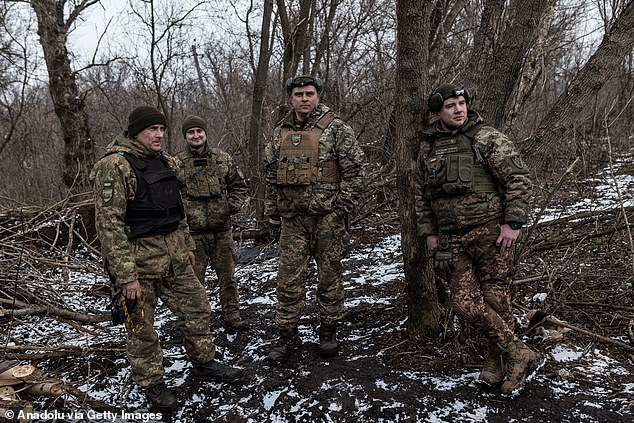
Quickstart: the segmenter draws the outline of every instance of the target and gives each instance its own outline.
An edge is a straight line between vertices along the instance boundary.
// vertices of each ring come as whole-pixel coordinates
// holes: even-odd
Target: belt
[[[470,225],[468,226],[464,226],[458,229],[444,230],[440,232],[444,235],[451,236],[463,236],[477,227],[479,226],[475,225]]]

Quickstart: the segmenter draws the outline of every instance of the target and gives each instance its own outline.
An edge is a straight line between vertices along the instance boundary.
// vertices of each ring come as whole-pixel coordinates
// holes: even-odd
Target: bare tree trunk
[[[540,123],[538,129],[528,142],[522,144],[523,154],[529,166],[535,167],[542,156],[554,145],[561,142],[570,126],[578,117],[590,99],[596,95],[606,82],[615,75],[624,57],[631,52],[634,45],[634,1],[629,1],[607,32],[598,48],[553,106],[545,117]]]
[[[277,0],[278,11],[280,18],[284,43],[283,65],[284,69],[283,77],[287,78],[294,75],[297,71],[301,57],[303,56],[306,45],[311,36],[308,32],[310,19],[311,5],[314,0],[299,0],[300,5],[299,14],[296,22],[291,22],[284,0]]]
[[[530,49],[533,45],[539,27],[539,23],[548,9],[549,5],[553,0],[536,0],[532,1],[520,0],[513,0],[507,10],[507,20],[499,40],[494,46],[493,53],[484,64],[484,69],[472,69],[477,74],[467,75],[467,80],[478,81],[475,87],[479,93],[478,110],[486,119],[488,123],[495,127],[500,127],[503,123],[506,107],[513,93],[522,71],[522,67]],[[480,31],[490,31],[490,28],[481,27],[476,37],[485,38],[490,35],[482,35]],[[478,55],[478,49],[474,49],[474,54]],[[495,22],[495,16],[490,22]]]
[[[397,59],[396,82],[396,126],[395,153],[397,165],[397,180],[405,279],[406,283],[408,311],[408,334],[411,339],[418,340],[424,337],[434,337],[439,333],[441,311],[432,274],[428,266],[428,261],[423,239],[417,236],[417,224],[413,196],[415,186],[416,164],[419,144],[426,120],[427,109],[425,100],[426,96],[427,76],[426,71],[428,62],[430,17],[434,1],[406,0],[397,0]]]
[[[196,70],[197,80],[200,92],[202,105],[207,112],[209,109],[209,101],[203,73],[201,67],[198,54],[196,45],[192,44],[191,48],[192,56],[194,64]]]
[[[445,11],[441,9],[441,5],[445,2],[437,2],[433,10],[430,26],[430,43],[429,52],[430,58],[437,54],[437,51],[444,42],[450,30],[458,16],[466,6],[468,2],[467,0],[458,0],[452,4],[450,9]]]
[[[331,0],[330,2],[328,14],[325,21],[325,24],[319,44],[316,50],[314,63],[313,65],[312,74],[317,74],[320,70],[322,60],[324,56],[327,52],[330,44],[331,31],[338,6],[340,2],[335,0]],[[321,75],[322,77],[325,75]]]
[[[86,191],[89,186],[89,173],[95,158],[95,146],[91,136],[83,96],[80,92],[70,65],[69,53],[66,47],[66,41],[70,28],[76,19],[83,11],[97,2],[97,0],[82,0],[70,13],[68,19],[64,22],[64,1],[46,0],[32,0],[31,5],[36,14],[38,23],[38,33],[44,54],[49,78],[49,88],[56,114],[60,122],[64,143],[64,166],[63,181],[70,193],[80,193]]]
[[[493,60],[493,47],[500,32],[499,27],[504,11],[505,0],[483,0],[483,9],[478,30],[474,36],[474,45],[467,63],[463,80],[470,91],[471,98],[477,100],[480,93],[480,89],[484,90],[488,89],[485,82],[489,76],[483,74],[484,70],[487,66],[487,61]]]
[[[504,120],[504,125],[501,129],[505,131],[512,126],[521,108],[532,93],[534,89],[542,68],[541,65],[544,59],[544,54],[545,44],[549,30],[555,17],[555,9],[556,5],[553,1],[548,7],[540,21],[536,41],[531,49],[523,67],[518,83],[515,96],[511,100],[506,112]]]
[[[256,211],[256,219],[261,220],[264,214],[264,206],[263,201],[264,195],[263,156],[262,152],[263,144],[261,135],[262,121],[262,115],[266,83],[268,74],[270,57],[271,53],[269,45],[270,41],[270,30],[273,7],[273,0],[265,0],[262,21],[260,40],[260,47],[257,67],[255,76],[249,133],[248,152],[249,163],[252,165],[247,170],[251,188],[254,195]]]

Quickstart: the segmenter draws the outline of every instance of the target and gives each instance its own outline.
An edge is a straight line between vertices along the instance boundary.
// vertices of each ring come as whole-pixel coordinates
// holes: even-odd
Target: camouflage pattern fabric
[[[97,162],[92,170],[91,175],[94,184],[95,222],[106,267],[114,282],[118,286],[140,279],[152,279],[166,276],[175,262],[184,267],[188,262],[187,252],[194,250],[195,246],[185,219],[181,220],[178,230],[163,236],[146,236],[132,241],[128,239],[129,229],[125,225],[124,219],[127,203],[134,198],[136,190],[136,179],[133,169],[125,158],[120,154],[125,152],[141,156],[156,154],[146,149],[137,142],[128,138],[125,134],[120,134],[108,147],[105,156]],[[173,158],[165,154],[170,164],[174,164]]]
[[[285,127],[295,131],[312,129],[330,109],[319,103],[302,126],[295,122],[295,113],[292,109],[275,129],[272,138],[265,148],[265,176],[266,180],[265,203],[265,215],[277,219],[282,218],[280,241],[281,254],[278,261],[276,323],[280,329],[292,329],[296,327],[305,301],[306,285],[305,275],[310,257],[315,259],[318,270],[317,301],[321,321],[325,324],[334,324],[344,315],[343,288],[341,277],[341,260],[345,253],[348,240],[345,225],[335,211],[354,214],[364,181],[362,170],[364,156],[352,128],[337,116],[324,130],[319,140],[318,161],[336,160],[341,178],[339,183],[317,182],[307,185],[281,185],[277,183],[277,174],[282,128]]]
[[[341,260],[345,254],[348,241],[348,234],[341,219],[334,213],[320,216],[299,216],[283,219],[280,241],[281,251],[278,264],[276,322],[277,326],[282,329],[296,329],[305,302],[306,292],[306,273],[309,260],[314,257],[318,267],[317,302],[320,319],[323,324],[334,324],[344,316],[344,293],[341,275]]]
[[[178,168],[178,175],[182,190],[189,228],[194,232],[225,231],[231,227],[231,216],[239,211],[244,204],[248,196],[248,186],[240,170],[234,163],[230,155],[219,148],[212,147],[207,142],[201,153],[197,151],[188,145],[186,149],[175,156]]]
[[[500,222],[494,221],[475,229],[462,236],[449,236],[449,247],[452,252],[452,261],[454,268],[448,278],[451,305],[456,314],[465,321],[473,325],[495,345],[507,345],[514,337],[514,317],[512,311],[511,287],[513,271],[513,252],[501,253],[495,243],[499,233]]]
[[[181,220],[178,229],[166,234],[149,235],[132,240],[128,239],[129,229],[125,225],[124,218],[128,201],[134,199],[137,186],[134,171],[122,153],[146,156],[157,154],[145,148],[135,140],[128,138],[124,131],[109,145],[105,156],[96,163],[91,174],[94,183],[96,228],[100,241],[104,262],[116,291],[122,285],[139,279],[144,299],[139,302],[145,303],[143,329],[136,335],[129,329],[127,350],[134,380],[142,386],[148,386],[159,381],[162,376],[161,348],[153,327],[156,299],[161,298],[176,315],[184,335],[186,351],[192,360],[205,363],[213,358],[215,350],[209,327],[210,310],[205,291],[195,275],[189,260],[188,251],[194,250],[195,246],[185,219]],[[141,317],[140,306],[133,309],[132,318],[136,325]],[[164,155],[171,166],[176,166],[174,161],[170,156]]]
[[[205,284],[205,274],[207,266],[211,264],[218,278],[220,291],[219,296],[224,322],[240,320],[238,287],[235,277],[236,250],[231,231],[231,216],[239,211],[248,197],[248,186],[240,170],[234,163],[230,155],[222,150],[206,143],[200,152],[188,145],[186,149],[175,156],[178,163],[178,175],[184,197],[185,209],[190,230],[196,244],[195,256],[196,260],[195,272],[201,283]]]
[[[485,125],[475,135],[473,142],[474,151],[491,173],[499,188],[498,192],[475,193],[438,198],[433,198],[429,192],[429,173],[425,161],[431,150],[434,139],[451,135],[443,131],[438,122],[422,143],[418,159],[415,199],[418,227],[418,234],[422,236],[469,227],[477,226],[493,220],[524,223],[528,220],[529,204],[532,191],[532,184],[527,170],[513,143],[503,134],[495,129]],[[452,134],[465,133],[476,123],[483,123],[482,119],[475,111],[469,110],[467,122]]]
[[[341,183],[318,182],[313,184],[300,186],[277,185],[277,173],[282,127],[287,127],[293,130],[303,130],[313,128],[320,118],[331,109],[320,103],[308,117],[304,126],[299,128],[294,120],[294,111],[290,112],[275,129],[271,141],[265,146],[265,175],[266,181],[265,204],[265,215],[279,217],[292,217],[298,215],[325,215],[337,209],[354,215],[364,180],[362,173],[362,165],[364,161],[364,155],[359,145],[352,128],[339,118],[335,118],[333,122],[324,130],[319,141],[318,156],[320,161],[336,160],[341,174]]]
[[[126,348],[127,356],[132,368],[132,379],[143,388],[160,382],[163,378],[164,373],[163,364],[163,357],[157,334],[153,326],[155,312],[158,298],[165,304],[176,317],[180,330],[183,335],[185,350],[191,361],[196,364],[206,363],[214,358],[216,346],[213,342],[209,324],[211,312],[205,290],[196,277],[190,265],[181,273],[175,273],[161,279],[140,279],[143,300],[137,300],[137,306],[132,309],[130,316],[134,327],[141,327],[140,331],[135,333],[126,322],[127,336],[127,343]],[[143,320],[141,316],[141,304],[143,304]]]
[[[231,230],[206,233],[193,233],[192,235],[196,243],[195,258],[196,256],[196,264],[194,270],[198,279],[204,284],[206,269],[209,263],[215,271],[218,278],[219,288],[219,299],[222,311],[223,319],[226,322],[236,321],[240,319],[238,286],[235,277],[236,250]]]

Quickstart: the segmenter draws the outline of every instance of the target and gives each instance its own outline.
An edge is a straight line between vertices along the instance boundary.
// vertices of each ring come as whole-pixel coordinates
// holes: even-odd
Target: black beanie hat
[[[201,117],[194,115],[190,115],[183,121],[182,128],[182,132],[184,137],[189,129],[194,128],[200,128],[204,130],[207,135],[207,126],[205,121]]]
[[[157,109],[150,106],[141,106],[134,109],[129,115],[128,132],[129,137],[133,137],[146,128],[156,124],[162,124],[167,126],[166,117]]]
[[[442,108],[444,101],[450,98],[454,97],[463,96],[467,103],[469,103],[470,99],[468,91],[462,86],[447,83],[439,86],[433,91],[428,100],[428,106],[431,112],[439,112]]]

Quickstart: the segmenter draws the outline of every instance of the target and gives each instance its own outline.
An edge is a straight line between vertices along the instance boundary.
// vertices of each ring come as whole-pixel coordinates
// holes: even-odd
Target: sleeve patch
[[[114,190],[113,181],[109,179],[107,179],[102,181],[102,187],[101,192],[102,202],[107,203],[111,201],[114,195]]]
[[[519,156],[515,156],[510,159],[512,165],[512,169],[514,174],[525,174],[529,173],[529,171],[522,160]]]

